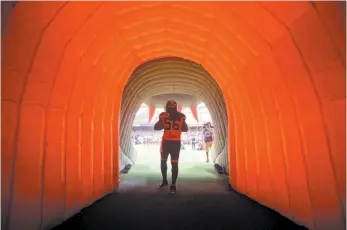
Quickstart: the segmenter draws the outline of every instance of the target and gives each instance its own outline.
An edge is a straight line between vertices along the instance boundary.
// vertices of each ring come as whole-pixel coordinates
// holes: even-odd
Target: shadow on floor
[[[206,230],[210,229],[227,230],[256,230],[271,229],[286,230],[307,229],[295,224],[286,218],[267,208],[234,191],[228,191],[227,182],[227,177],[218,175],[211,167],[210,170],[204,171],[207,166],[197,166],[200,177],[194,175],[198,175],[193,167],[187,168],[186,170],[194,171],[193,176],[189,174],[180,174],[176,196],[169,195],[167,189],[161,190],[157,188],[158,182],[158,173],[146,174],[140,173],[147,168],[139,166],[137,169],[130,171],[120,189],[119,192],[111,194],[99,200],[62,224],[53,229],[58,230],[68,229],[75,230],[192,230]]]

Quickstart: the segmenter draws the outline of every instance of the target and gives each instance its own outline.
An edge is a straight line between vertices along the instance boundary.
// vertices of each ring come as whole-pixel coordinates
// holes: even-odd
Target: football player
[[[160,150],[161,154],[161,170],[163,179],[159,186],[161,188],[168,187],[167,172],[167,159],[169,154],[170,154],[172,169],[172,182],[170,188],[170,194],[176,194],[176,182],[178,175],[178,163],[181,146],[181,132],[188,132],[188,127],[186,123],[186,116],[182,113],[178,112],[177,107],[177,103],[173,100],[171,100],[166,103],[165,110],[167,110],[159,115],[159,121],[154,125],[154,130],[164,130],[162,138],[161,146]]]

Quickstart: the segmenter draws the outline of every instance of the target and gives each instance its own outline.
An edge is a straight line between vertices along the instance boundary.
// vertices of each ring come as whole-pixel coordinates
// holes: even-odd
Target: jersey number
[[[165,130],[173,130],[171,129],[175,130],[179,130],[180,129],[180,125],[174,121],[167,120],[163,123],[168,126],[165,127]]]

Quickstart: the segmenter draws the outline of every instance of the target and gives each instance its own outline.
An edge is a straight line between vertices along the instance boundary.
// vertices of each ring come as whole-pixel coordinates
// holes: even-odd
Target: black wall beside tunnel
[[[129,79],[124,89],[122,99],[120,121],[120,160],[121,168],[130,163],[135,163],[137,155],[136,151],[132,144],[131,137],[132,126],[136,113],[145,99],[153,95],[168,94],[183,94],[195,96],[204,102],[210,112],[215,128],[215,143],[212,152],[212,158],[214,162],[224,167],[228,171],[229,160],[228,157],[228,146],[226,142],[228,139],[228,119],[225,102],[221,89],[211,75],[199,64],[185,59],[174,57],[157,59],[143,64],[137,68],[135,70]]]

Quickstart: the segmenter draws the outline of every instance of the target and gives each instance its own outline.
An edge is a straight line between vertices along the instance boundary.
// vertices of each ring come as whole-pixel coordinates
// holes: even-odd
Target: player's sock
[[[178,175],[178,163],[174,162],[170,163],[172,164],[172,184],[175,185],[176,183],[176,182]]]
[[[161,170],[163,179],[163,183],[166,184],[168,183],[167,178],[167,164],[166,160],[161,160]]]

